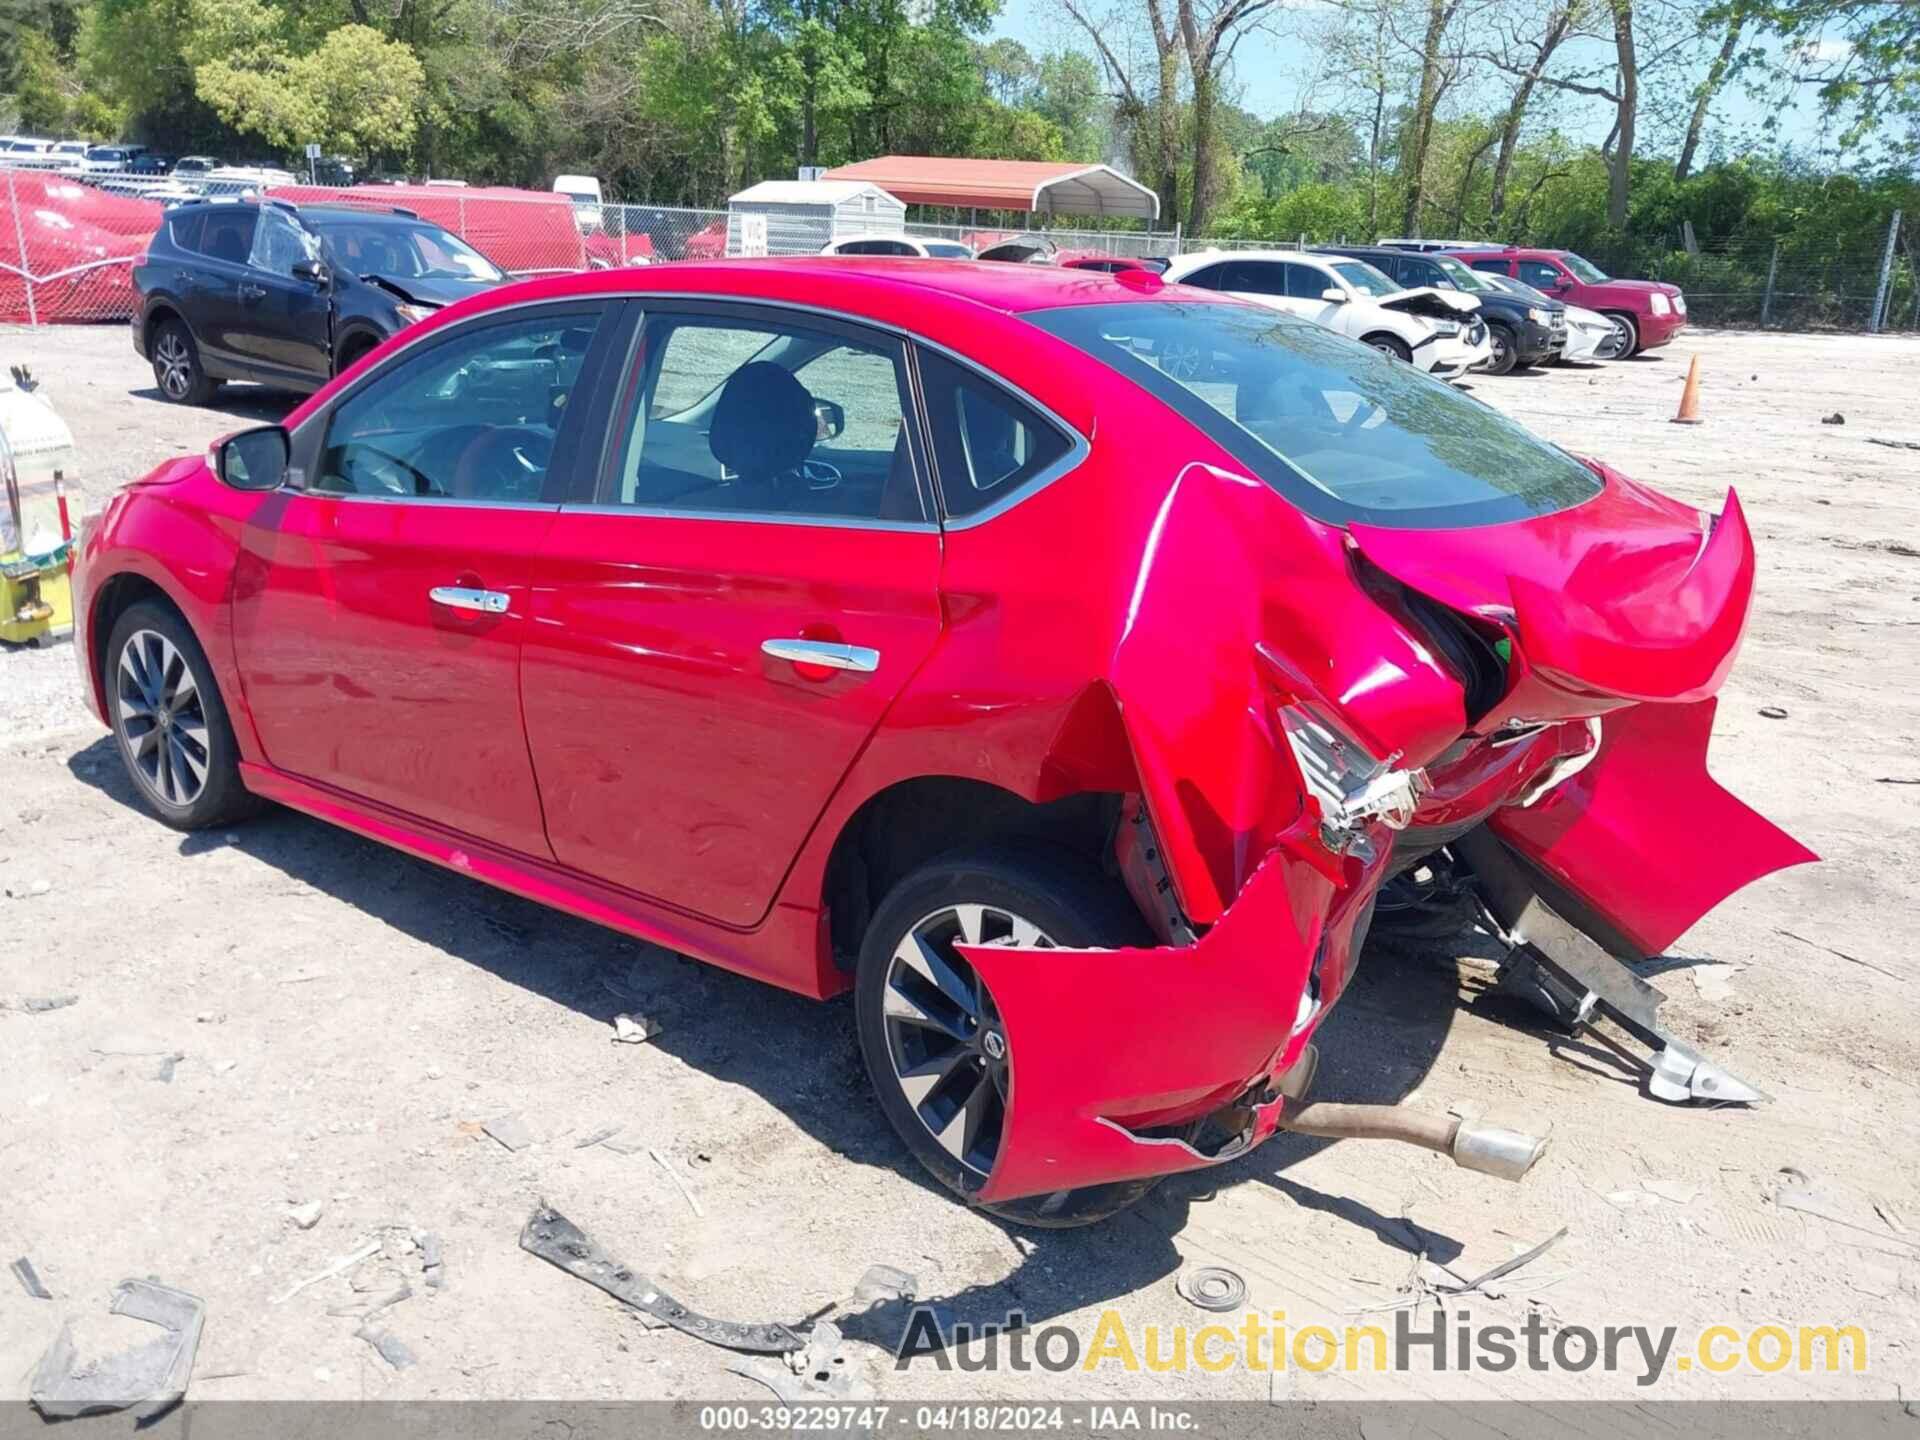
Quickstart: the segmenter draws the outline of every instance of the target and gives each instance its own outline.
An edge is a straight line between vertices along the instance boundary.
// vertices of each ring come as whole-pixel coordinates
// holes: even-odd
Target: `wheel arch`
[[[142,338],[146,353],[150,356],[159,328],[169,320],[176,320],[185,327],[194,343],[198,345],[198,338],[193,325],[179,305],[168,299],[156,302],[148,311],[142,322]]]
[[[106,644],[119,617],[134,605],[144,600],[153,600],[171,610],[191,630],[192,624],[185,610],[165,588],[149,576],[133,571],[121,571],[111,576],[99,586],[91,602],[87,622],[88,655],[91,661],[87,678],[93,689],[98,713],[111,719],[106,703],[105,677],[107,665]]]
[[[1410,356],[1414,347],[1413,342],[1391,325],[1377,324],[1363,332],[1359,343],[1371,345],[1378,340],[1389,340]]]
[[[350,321],[342,330],[335,342],[335,375],[342,373],[374,349],[378,348],[388,337],[366,322]]]

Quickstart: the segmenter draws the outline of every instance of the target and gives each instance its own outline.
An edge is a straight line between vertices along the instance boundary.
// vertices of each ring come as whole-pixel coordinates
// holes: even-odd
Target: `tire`
[[[378,339],[357,337],[348,341],[342,351],[334,372],[336,376],[345,373],[381,343]]]
[[[1490,375],[1501,376],[1511,373],[1518,365],[1519,357],[1516,338],[1511,329],[1504,325],[1492,324],[1488,328],[1489,341],[1492,347],[1492,356],[1484,372]]]
[[[1607,312],[1607,316],[1622,339],[1613,359],[1628,359],[1640,351],[1639,334],[1636,324],[1630,316],[1617,312]]]
[[[1411,350],[1405,343],[1396,337],[1385,333],[1378,333],[1365,337],[1363,342],[1371,348],[1391,358],[1407,363],[1411,363]]]
[[[1016,1056],[1008,1054],[991,998],[948,942],[960,926],[956,906],[982,907],[977,924],[984,939],[1006,938],[1022,922],[1036,927],[1043,942],[1064,947],[1109,946],[1153,942],[1125,890],[1092,867],[1058,852],[1032,846],[1000,844],[948,854],[913,871],[892,890],[874,916],[862,945],[855,982],[856,1025],[863,1059],[884,1113],[916,1159],[944,1185],[973,1204],[997,1150],[1005,1096]],[[1158,1178],[1093,1186],[978,1207],[1007,1221],[1043,1228],[1068,1228],[1102,1220],[1137,1202],[1156,1185]],[[949,973],[977,1000],[973,1025],[921,971],[895,955],[915,933],[952,968]],[[932,1128],[948,1105],[956,1116],[976,1094],[985,1096],[980,1142],[958,1155],[937,1139]],[[959,1057],[914,1103],[904,1087],[900,1071],[938,1063],[947,1056]],[[887,1012],[888,994],[911,998],[924,1015],[936,1016],[954,1028],[909,1022]],[[962,1041],[953,1032],[970,1030]]]
[[[241,785],[236,741],[209,662],[187,623],[171,607],[148,599],[130,606],[114,624],[102,660],[103,688],[117,746],[133,785],[143,801],[165,825],[185,832],[228,823],[260,810],[262,803]]]
[[[157,386],[163,398],[172,403],[196,406],[208,404],[219,389],[220,382],[205,374],[192,333],[181,320],[171,317],[161,322],[154,332],[151,351],[151,362]]]

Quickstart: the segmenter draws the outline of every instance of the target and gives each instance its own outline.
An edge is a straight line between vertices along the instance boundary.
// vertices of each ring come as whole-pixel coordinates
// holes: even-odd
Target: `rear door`
[[[506,309],[425,337],[384,362],[294,432],[294,484],[265,498],[243,527],[234,588],[234,645],[248,703],[269,762],[283,772],[466,837],[545,859],[549,855],[520,713],[519,654],[530,620],[530,568],[577,456],[582,425],[568,402],[594,372],[607,342],[604,305],[574,303]]]
[[[925,498],[924,447],[913,419],[907,352],[899,338],[792,309],[650,300],[611,412],[605,452],[593,490],[561,508],[542,544],[532,579],[522,701],[553,853],[565,865],[692,913],[741,927],[759,922],[836,785],[940,636],[940,532]]]
[[[203,360],[212,360],[217,371],[245,370],[248,362],[243,346],[237,342],[244,325],[239,286],[249,278],[248,262],[259,212],[255,205],[209,205],[199,226],[192,263],[191,289],[186,298],[187,318],[201,349]]]

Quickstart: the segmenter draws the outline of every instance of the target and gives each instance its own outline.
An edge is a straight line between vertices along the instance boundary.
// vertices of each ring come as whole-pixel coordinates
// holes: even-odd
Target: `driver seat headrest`
[[[709,447],[714,458],[746,482],[764,482],[805,462],[815,443],[818,425],[812,395],[789,371],[769,361],[745,364],[727,380],[716,403],[709,430]]]

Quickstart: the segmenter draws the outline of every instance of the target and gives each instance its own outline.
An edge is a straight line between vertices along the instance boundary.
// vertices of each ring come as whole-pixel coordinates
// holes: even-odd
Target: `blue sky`
[[[1710,155],[1717,144],[1731,154],[1785,143],[1799,150],[1819,149],[1822,141],[1818,108],[1806,99],[1784,107],[1771,100],[1756,99],[1736,82],[1725,88],[1715,104],[1706,144]],[[1289,112],[1298,106],[1311,80],[1313,58],[1300,53],[1298,42],[1258,33],[1242,43],[1236,58],[1235,79],[1241,91],[1240,103],[1258,115],[1270,117]],[[1057,0],[1006,0],[992,34],[1016,39],[1034,53],[1070,47],[1093,53],[1084,36],[1062,10]],[[1567,134],[1597,144],[1604,140],[1612,123],[1611,107],[1600,101],[1565,94],[1557,103],[1556,118]],[[1770,143],[1761,128],[1769,115],[1780,116],[1777,133]],[[1607,46],[1596,46],[1595,64],[1604,63]],[[1643,137],[1642,147],[1659,138]],[[1334,97],[1326,90],[1322,102]],[[1101,0],[1091,0],[1097,11]]]

